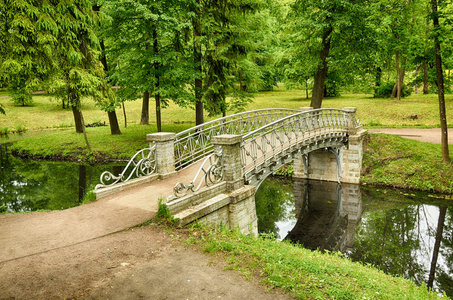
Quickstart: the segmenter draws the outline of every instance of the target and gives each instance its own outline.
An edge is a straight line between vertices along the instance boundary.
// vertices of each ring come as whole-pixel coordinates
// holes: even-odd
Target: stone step
[[[175,215],[189,208],[197,205],[204,202],[206,199],[210,199],[218,195],[225,193],[226,189],[226,182],[222,182],[209,187],[203,187],[198,191],[193,193],[189,192],[187,195],[177,199],[171,200],[166,203],[169,210],[172,215]]]
[[[208,200],[196,205],[189,207],[182,211],[174,215],[175,218],[179,219],[179,224],[183,226],[203,217],[215,211],[216,211],[230,203],[230,197],[225,194],[220,194]]]

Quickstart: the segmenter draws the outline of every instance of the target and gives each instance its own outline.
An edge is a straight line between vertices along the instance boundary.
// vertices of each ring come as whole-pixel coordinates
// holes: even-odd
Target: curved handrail
[[[175,169],[179,170],[184,168],[201,159],[207,155],[213,153],[213,147],[211,143],[211,137],[222,134],[242,134],[263,126],[264,125],[290,115],[300,112],[299,110],[289,109],[261,109],[245,112],[235,114],[207,122],[183,131],[177,134],[175,138]]]
[[[102,183],[96,185],[95,190],[102,188],[108,187],[120,182],[124,182],[130,180],[135,173],[135,177],[147,176],[155,172],[156,168],[156,155],[155,150],[156,146],[153,145],[148,148],[142,149],[140,150],[131,158],[126,166],[121,173],[117,176],[108,171],[103,172],[100,177],[100,182]]]
[[[288,153],[297,150],[295,146],[299,146],[304,143],[317,142],[320,137],[325,138],[337,138],[341,139],[347,135],[349,123],[349,116],[347,111],[338,109],[316,109],[295,114],[270,123],[243,136],[243,141],[241,145],[241,160],[244,177],[248,177],[248,173],[253,172],[257,173],[280,158],[283,153]]]

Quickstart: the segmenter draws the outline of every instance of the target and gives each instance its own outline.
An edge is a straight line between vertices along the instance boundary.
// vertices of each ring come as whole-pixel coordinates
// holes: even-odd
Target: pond
[[[42,161],[26,160],[15,157],[10,154],[8,150],[9,143],[4,144],[0,144],[0,212],[18,212],[44,210],[60,210],[70,208],[81,204],[87,192],[93,189],[99,181],[101,173],[107,170],[117,173],[120,173],[125,164],[122,163],[95,166],[79,163]]]
[[[424,282],[440,293],[445,292],[448,296],[453,297],[453,201],[438,200],[428,194],[389,189],[375,188],[353,185],[294,179],[267,178],[261,185],[256,195],[256,204],[258,219],[258,229],[260,233],[272,233],[279,239],[285,239],[313,250],[341,251],[352,260],[376,266],[387,273],[408,278],[420,285]]]

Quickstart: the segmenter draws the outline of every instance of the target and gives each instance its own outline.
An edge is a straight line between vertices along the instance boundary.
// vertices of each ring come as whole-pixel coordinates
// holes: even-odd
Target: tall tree
[[[50,89],[58,97],[67,99],[73,113],[77,133],[84,133],[84,129],[83,116],[81,111],[82,97],[91,96],[97,99],[104,98],[103,94],[107,89],[104,79],[103,67],[99,59],[99,41],[95,29],[97,25],[97,18],[96,14],[92,9],[91,1],[87,0],[74,0],[57,4],[55,8],[56,14],[56,22],[59,29],[57,37],[57,42],[55,50],[56,57],[60,67],[57,79],[52,82]]]
[[[251,42],[252,36],[249,27],[250,23],[263,3],[259,0],[246,0],[242,1],[222,0],[196,0],[192,9],[193,15],[192,21],[193,31],[193,39],[194,83],[196,114],[196,124],[203,122],[202,105],[212,116],[221,113],[225,115],[228,108],[239,109],[245,105],[250,99],[247,94],[241,92],[233,86],[239,76],[235,76],[241,71],[241,67],[246,60],[247,54],[255,50]],[[226,100],[226,96],[231,94],[233,96],[229,104]]]
[[[134,0],[126,1],[107,1],[103,7],[104,12],[111,17],[111,25],[106,32],[109,58],[117,62],[110,77],[114,82],[120,85],[122,96],[131,99],[135,99],[140,92],[143,96],[141,124],[147,124],[149,120],[149,98],[153,94],[156,104],[156,120],[158,131],[161,131],[161,110],[172,100],[179,103],[190,99],[190,95],[186,88],[186,84],[191,76],[187,64],[184,60],[183,47],[183,40],[190,24],[180,15],[187,12],[184,1],[176,0],[166,1]]]
[[[446,111],[445,105],[444,86],[444,78],[442,64],[442,59],[441,54],[439,37],[441,32],[439,21],[439,16],[437,0],[431,0],[432,13],[433,27],[434,25],[433,34],[436,66],[437,84],[438,90],[439,112],[441,128],[441,140],[443,163],[450,163],[450,160],[448,144],[448,133]]]
[[[109,84],[105,86],[108,90],[105,91],[104,101],[101,101],[102,108],[107,112],[109,120],[110,129],[112,135],[118,135],[122,133],[119,127],[118,120],[115,109],[117,105],[115,94],[111,92],[111,87]],[[100,43],[101,55],[100,59],[104,69],[105,74],[108,74],[109,68],[106,57],[105,44],[101,38]],[[92,5],[93,10],[98,14],[98,19],[99,17],[101,5]],[[100,26],[103,24],[99,24]]]
[[[2,0],[0,3],[0,73],[1,80],[7,83],[9,93],[16,104],[27,105],[32,102],[31,92],[50,76],[53,70],[57,67],[57,63],[54,58],[52,49],[57,41],[56,36],[59,29],[55,21],[55,13],[54,6],[44,1],[36,1],[32,2],[26,1]]]
[[[324,95],[325,83],[329,71],[333,71],[334,64],[350,71],[352,65],[358,70],[362,60],[367,57],[370,46],[374,44],[370,38],[373,34],[368,23],[370,2],[366,0],[354,1],[335,0],[331,1],[313,0],[296,0],[288,16],[289,30],[293,31],[295,37],[299,39],[298,43],[293,43],[293,53],[307,53],[306,59],[314,63],[307,68],[313,70],[314,83],[311,102],[311,106],[320,109]]]

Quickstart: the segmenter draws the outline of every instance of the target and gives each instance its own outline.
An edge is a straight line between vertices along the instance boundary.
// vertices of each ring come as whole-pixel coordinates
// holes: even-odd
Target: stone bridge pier
[[[239,229],[241,233],[246,234],[258,235],[257,219],[255,201],[255,197],[256,187],[251,185],[245,185],[242,172],[240,145],[242,141],[242,135],[221,135],[212,137],[211,141],[214,147],[222,147],[223,167],[223,181],[167,203],[168,208],[175,218],[179,218],[180,225],[185,225],[196,221],[207,224],[216,225],[223,225],[230,229]]]
[[[357,127],[355,115],[357,108],[353,107],[348,107],[343,109],[348,112],[349,116],[348,135],[348,141],[345,147],[337,148],[326,148],[316,150],[304,155],[298,155],[294,160],[294,170],[293,177],[297,178],[318,180],[325,181],[334,181],[348,183],[359,184],[361,174],[363,151],[363,142],[366,132],[361,126]],[[314,109],[310,107],[305,108],[301,108],[301,110],[308,111]]]

